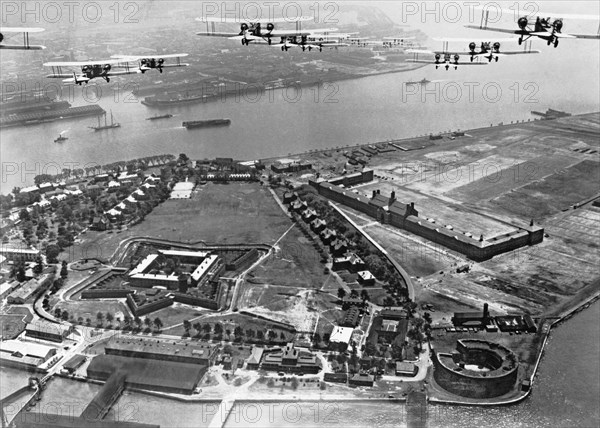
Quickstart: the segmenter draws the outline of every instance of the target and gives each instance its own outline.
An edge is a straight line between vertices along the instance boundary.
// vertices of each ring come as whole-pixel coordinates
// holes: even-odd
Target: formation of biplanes
[[[302,22],[311,21],[313,17],[281,18],[265,21],[234,18],[202,17],[195,20],[206,25],[205,31],[195,33],[200,36],[225,38],[239,42],[244,46],[262,45],[287,51],[292,48],[307,51],[329,49],[351,46],[360,47],[403,48],[405,52],[413,55],[407,62],[434,64],[436,68],[455,69],[459,66],[484,65],[497,61],[503,56],[536,54],[541,52],[531,48],[531,38],[538,38],[557,48],[560,39],[600,39],[600,29],[594,34],[565,33],[565,20],[598,20],[598,16],[554,14],[531,14],[509,10],[503,12],[517,16],[515,29],[488,26],[489,10],[482,9],[480,26],[468,25],[464,27],[480,30],[512,34],[513,38],[471,38],[465,39],[451,38],[433,39],[443,44],[439,50],[428,50],[416,45],[414,37],[398,36],[385,37],[379,40],[359,36],[355,33],[342,33],[336,28],[312,29],[302,30]],[[80,85],[96,78],[102,78],[108,83],[113,76],[143,73],[152,69],[162,73],[165,68],[189,66],[181,61],[188,53],[161,55],[117,55],[105,60],[92,60],[76,62],[49,62],[42,64],[51,68],[52,73],[45,77],[63,79],[63,83]],[[0,29],[0,49],[29,50],[45,50],[45,46],[30,44],[29,34],[45,31],[41,28],[26,28],[4,27]],[[227,32],[216,30],[217,24],[239,24],[239,31]],[[5,44],[5,35],[22,34],[22,43]],[[278,24],[295,23],[295,29],[280,29]],[[450,48],[451,43],[463,43],[464,48]],[[507,44],[509,49],[502,48]]]

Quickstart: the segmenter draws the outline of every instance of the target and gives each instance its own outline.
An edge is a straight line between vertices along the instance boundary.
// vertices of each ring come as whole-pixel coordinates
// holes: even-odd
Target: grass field
[[[218,184],[209,183],[195,190],[191,199],[169,200],[158,206],[147,216],[143,222],[126,230],[111,233],[91,231],[82,236],[82,242],[73,246],[64,255],[69,261],[87,257],[100,257],[109,258],[123,239],[136,236],[146,236],[187,243],[201,242],[223,244],[274,243],[291,224],[289,219],[279,207],[268,190],[255,183],[240,183]]]

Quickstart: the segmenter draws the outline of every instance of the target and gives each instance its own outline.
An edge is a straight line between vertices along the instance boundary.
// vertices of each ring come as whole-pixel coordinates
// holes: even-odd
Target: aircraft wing
[[[154,54],[142,56],[119,55],[114,55],[110,57],[114,59],[119,59],[122,61],[135,61],[147,58],[160,59],[185,57],[189,55],[186,53],[179,54],[154,55]]]
[[[463,66],[464,65],[488,65],[488,63],[486,62],[465,62],[459,61],[458,63],[452,62],[447,63],[451,66],[459,65]],[[417,63],[430,64],[436,64],[434,60],[411,59],[410,59],[406,59],[405,62]],[[442,66],[446,64],[442,60],[438,65]]]
[[[383,37],[384,40],[401,41],[414,40],[415,38],[414,36],[410,36],[404,37],[400,36],[398,37],[394,37],[388,36],[390,37]]]
[[[466,28],[481,30],[511,34],[518,34],[516,35],[523,34],[528,34],[528,32],[520,30],[508,29],[504,28],[492,27],[484,27],[476,25],[465,25],[465,29]]]
[[[548,36],[552,35],[557,38],[572,38],[570,39],[576,38],[575,36],[570,34],[557,32],[551,33],[547,31],[543,31],[539,32],[533,32],[529,33],[530,35],[537,36]]]
[[[46,49],[46,47],[42,45],[10,45],[0,44],[0,49],[25,50],[41,50]]]
[[[491,52],[493,51],[487,52],[480,52],[472,53],[468,51],[460,52],[452,52],[452,55],[471,56],[475,57],[482,56],[490,56],[488,55],[497,56],[519,55],[524,54],[536,54],[542,52],[538,50],[521,50],[519,51],[511,51]]]
[[[219,37],[228,38],[232,37],[240,35],[239,34],[239,32],[233,33],[235,32],[197,32],[196,35],[200,36],[215,37]]]
[[[478,6],[474,8],[483,11],[487,10],[493,13],[498,13],[499,11],[502,15],[513,16],[515,20],[521,17],[537,17],[544,18],[551,17],[554,19],[585,20],[600,20],[600,16],[594,15],[576,14],[554,13],[546,11],[536,11],[520,10],[491,8],[487,8],[483,6]]]
[[[0,32],[5,33],[29,33],[42,32],[46,30],[42,28],[28,28],[22,27],[24,28],[18,27],[0,27]]]
[[[408,53],[419,54],[433,54],[437,53],[435,51],[419,49],[408,49],[404,52]],[[441,52],[439,53],[443,53],[445,52]]]
[[[44,63],[43,66],[54,67],[76,67],[94,65],[117,64],[123,62],[123,59],[119,59],[113,58],[114,59],[102,60],[95,60],[75,62],[52,62]]]
[[[570,35],[574,36],[575,38],[584,39],[600,39],[600,34],[575,34],[571,33]]]
[[[41,50],[47,47],[40,45],[33,45],[29,44],[29,33],[35,33],[45,31],[43,28],[25,27],[0,27],[0,33],[23,33],[24,35],[23,44],[17,45],[2,44],[0,39],[0,49],[23,50]]]
[[[518,38],[495,38],[491,39],[488,37],[480,37],[462,38],[458,38],[445,37],[441,38],[433,38],[433,40],[443,42],[517,42]]]
[[[246,23],[288,23],[308,21],[315,19],[309,16],[302,16],[300,17],[287,17],[283,18],[263,19],[245,19],[238,17],[233,18],[219,17],[199,17],[194,20],[199,22],[228,23],[233,23],[237,24]]]
[[[105,75],[110,77],[112,76],[116,76],[132,74],[137,74],[141,73],[141,71],[137,69],[131,69],[133,70],[117,71],[110,71]]]

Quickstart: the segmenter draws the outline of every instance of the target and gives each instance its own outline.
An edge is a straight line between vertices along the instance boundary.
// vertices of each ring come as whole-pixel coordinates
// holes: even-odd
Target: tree
[[[90,318],[86,318],[86,324],[88,327],[91,326],[92,320]]]
[[[63,261],[60,273],[61,278],[65,279],[68,276],[67,265],[66,261]]]
[[[69,313],[65,310],[63,310],[61,314],[61,319],[65,321],[67,321],[69,318]]]
[[[41,256],[37,256],[36,260],[36,264],[34,268],[33,267],[33,272],[38,275],[42,273],[43,269],[43,265],[42,258]]]
[[[55,308],[54,313],[55,317],[60,318],[61,314],[61,309],[59,308]]]
[[[321,342],[321,337],[319,333],[315,333],[313,336],[313,342],[316,346],[317,345]]]
[[[264,334],[263,331],[259,330],[258,330],[256,334],[257,338],[257,339],[261,340],[264,338]]]
[[[24,266],[21,264],[17,269],[16,279],[20,282],[24,282],[26,280],[26,276]]]
[[[293,376],[291,380],[291,385],[292,389],[296,390],[298,388],[299,382],[297,378],[297,377]]]
[[[157,331],[161,331],[163,324],[160,318],[156,317],[154,320],[154,324],[157,330]]]
[[[104,318],[104,315],[99,311],[96,316],[98,323],[101,324]]]
[[[114,318],[112,313],[111,312],[107,312],[106,315],[106,319],[109,324],[112,323],[112,322]]]
[[[242,337],[244,334],[244,332],[241,326],[236,326],[234,330],[234,335],[237,337]]]
[[[144,320],[144,325],[149,328],[152,322],[151,322],[150,318],[146,317]]]
[[[357,298],[358,296],[358,291],[356,289],[352,289],[350,294],[350,298]]]
[[[215,335],[219,336],[222,335],[223,331],[223,328],[221,324],[219,323],[215,323],[214,327],[214,331]]]
[[[363,301],[367,301],[371,299],[370,298],[368,291],[363,289],[361,292],[361,297]]]
[[[337,295],[340,300],[343,300],[346,295],[346,291],[341,287],[337,289],[339,290],[338,291]]]
[[[183,326],[187,334],[188,333],[189,335],[189,332],[192,326],[189,320],[184,320],[183,322]]]
[[[209,323],[205,323],[204,325],[203,323],[202,330],[207,334],[209,334],[211,331],[211,325]]]
[[[431,314],[429,312],[425,312],[423,315],[423,319],[428,323],[431,324],[432,320]]]
[[[268,336],[269,340],[273,341],[274,340],[277,338],[277,333],[273,330],[269,330]]]
[[[249,338],[253,338],[255,335],[255,331],[252,329],[247,329],[246,332],[246,336]]]

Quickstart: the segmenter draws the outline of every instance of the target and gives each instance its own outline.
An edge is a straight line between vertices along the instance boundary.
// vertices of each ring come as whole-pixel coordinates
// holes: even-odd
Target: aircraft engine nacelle
[[[243,32],[244,32],[248,30],[249,28],[248,24],[244,23],[242,23],[240,27],[242,33]]]
[[[493,45],[493,49],[496,53],[500,51],[500,46],[501,46],[499,42],[495,42]]]
[[[474,52],[476,48],[476,44],[475,42],[471,42],[470,44],[469,42],[469,50],[472,52]]]
[[[459,58],[459,55],[455,54],[453,58],[454,58],[455,65],[456,64],[457,64],[459,60],[460,56]]]
[[[103,70],[105,73],[111,70],[111,66],[110,64],[106,64],[103,66]]]
[[[165,60],[163,58],[159,58],[157,61],[158,66],[162,66]]]
[[[435,59],[436,63],[440,63],[439,62],[441,58],[441,55],[438,53],[435,54]]]
[[[525,30],[528,24],[528,21],[526,17],[520,17],[517,22],[520,29]]]
[[[0,43],[3,41],[4,37],[2,33],[0,33]]]
[[[273,23],[268,23],[266,26],[267,31],[271,32],[272,31],[273,31],[275,27]]]
[[[140,60],[140,64],[143,65],[147,65],[149,63],[149,59],[144,58]]]
[[[85,73],[89,73],[87,72],[91,71],[91,67],[87,65],[86,65],[82,67],[82,72]]]
[[[553,27],[555,31],[556,32],[560,32],[563,26],[563,24],[562,20],[558,19],[556,19],[553,23]]]

